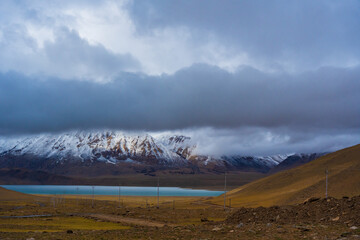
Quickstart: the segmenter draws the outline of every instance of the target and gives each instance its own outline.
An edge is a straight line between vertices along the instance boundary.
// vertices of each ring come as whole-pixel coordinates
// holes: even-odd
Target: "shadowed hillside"
[[[310,197],[325,197],[325,171],[327,168],[329,172],[328,183],[328,195],[333,197],[352,196],[360,194],[360,145],[356,145],[321,157],[311,162],[296,168],[281,172],[248,184],[228,192],[227,197],[231,198],[232,206],[246,206],[250,207],[278,205],[300,203]],[[223,204],[223,195],[214,199],[213,202],[219,204]]]

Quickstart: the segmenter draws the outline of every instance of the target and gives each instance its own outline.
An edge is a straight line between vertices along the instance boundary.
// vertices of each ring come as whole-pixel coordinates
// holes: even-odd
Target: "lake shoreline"
[[[9,175],[13,170],[3,171],[0,175],[0,185],[64,185],[99,186],[144,186],[153,187],[157,186],[157,180],[160,179],[160,187],[176,187],[196,189],[200,189],[222,191],[224,188],[224,174],[205,173],[203,174],[176,174],[164,172],[156,172],[156,176],[152,176],[141,174],[129,174],[111,175],[95,176],[91,177],[87,176],[73,176],[69,175],[65,176],[55,175],[48,173],[46,174],[44,179],[35,179],[28,176],[34,176],[38,173],[34,171],[23,170],[19,176],[15,177]],[[227,174],[227,189],[231,190],[246,184],[267,176],[267,174],[255,172],[229,171]]]
[[[223,191],[216,191],[201,189],[197,189],[174,187],[161,187],[131,186],[106,186],[72,185],[2,185],[0,186],[10,190],[17,191],[23,193],[35,195],[76,195],[80,196],[87,195],[100,195],[117,197],[119,196],[125,196],[154,197],[159,195],[161,197],[215,197],[223,194]]]

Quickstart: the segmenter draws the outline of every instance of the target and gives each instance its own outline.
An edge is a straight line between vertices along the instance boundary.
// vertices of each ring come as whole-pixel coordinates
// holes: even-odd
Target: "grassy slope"
[[[325,191],[325,169],[328,168],[329,172],[329,188],[328,192],[329,196],[337,197],[359,195],[360,193],[360,145],[356,145],[324,156],[309,163],[296,168],[275,174],[248,184],[228,192],[227,197],[231,198],[232,206],[266,206],[299,203],[312,196],[324,197]],[[223,195],[214,199],[212,202],[218,204],[223,204]]]
[[[34,199],[34,196],[32,195],[22,193],[10,190],[0,187],[0,201],[4,201],[21,200],[30,200]]]

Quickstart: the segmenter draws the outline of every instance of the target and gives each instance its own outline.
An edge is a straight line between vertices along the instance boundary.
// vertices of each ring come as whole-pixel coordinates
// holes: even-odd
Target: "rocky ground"
[[[265,223],[288,224],[344,224],[348,226],[360,226],[360,196],[350,198],[346,197],[341,199],[329,198],[325,199],[315,198],[311,198],[307,200],[302,204],[291,206],[275,206],[267,208],[262,207],[254,208],[242,208],[227,218],[226,223],[231,224],[235,224],[240,222],[245,223]]]
[[[77,202],[68,200],[66,206],[53,208],[50,204],[29,203],[17,204],[9,202],[0,203],[1,212],[0,225],[0,239],[149,239],[282,239],[360,239],[360,197],[336,199],[332,198],[324,199],[312,198],[301,204],[293,206],[275,206],[268,208],[245,208],[224,210],[218,206],[191,204],[178,209],[174,209],[165,206],[145,208],[139,207],[126,207],[117,208],[112,202],[97,201],[94,208],[79,206]],[[6,218],[6,216],[21,216],[29,213],[48,214],[42,217],[34,217],[30,219],[16,218]]]

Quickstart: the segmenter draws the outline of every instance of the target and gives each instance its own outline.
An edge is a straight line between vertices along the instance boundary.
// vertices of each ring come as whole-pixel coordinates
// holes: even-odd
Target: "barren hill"
[[[248,207],[292,204],[302,202],[310,197],[325,197],[325,170],[328,169],[328,195],[333,197],[352,196],[360,194],[360,145],[356,145],[333,153],[328,154],[302,166],[278,173],[261,179],[228,192],[227,197],[231,198],[232,206],[248,206]],[[223,204],[223,195],[214,199],[213,202],[219,204]]]
[[[32,195],[22,193],[6,189],[2,187],[0,187],[0,201],[6,201],[23,200],[30,200],[34,199],[34,196]]]

